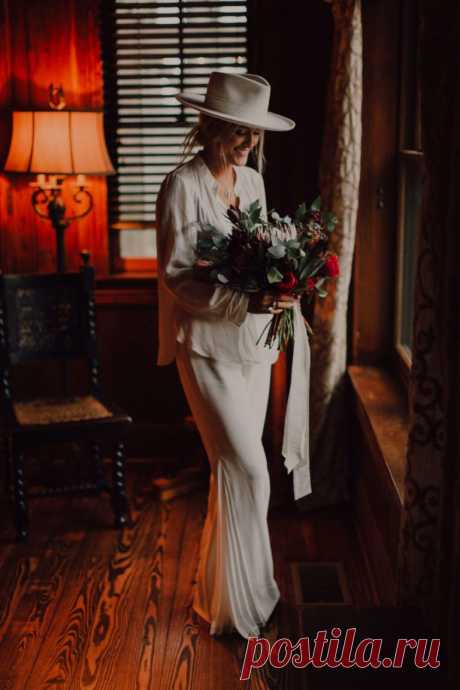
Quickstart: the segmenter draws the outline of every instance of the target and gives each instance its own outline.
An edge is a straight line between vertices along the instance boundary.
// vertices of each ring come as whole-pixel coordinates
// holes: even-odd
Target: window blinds
[[[115,224],[144,227],[154,221],[156,196],[163,177],[181,161],[183,139],[197,118],[197,112],[182,105],[173,96],[179,90],[197,89],[204,93],[210,72],[214,69],[244,74],[247,70],[247,0],[167,0],[147,2],[143,0],[111,0],[105,7],[110,8],[103,18],[107,125],[112,157],[117,170],[117,176],[109,180],[111,226]]]

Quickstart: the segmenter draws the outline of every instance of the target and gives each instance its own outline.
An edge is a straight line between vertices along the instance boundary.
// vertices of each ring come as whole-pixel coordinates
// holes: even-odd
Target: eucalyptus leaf
[[[276,283],[281,281],[283,279],[283,275],[276,267],[272,266],[267,273],[267,279],[270,284]]]
[[[251,202],[251,203],[248,208],[248,212],[250,215],[257,211],[257,212],[261,210],[261,205],[259,200],[257,198],[255,201]]]
[[[217,280],[218,278],[219,282],[226,284],[230,281],[229,280],[223,273],[218,273],[217,276]]]
[[[220,248],[224,246],[225,245],[227,241],[225,237],[220,234],[215,234],[212,239],[213,243],[216,248]]]
[[[297,209],[295,215],[295,222],[300,222],[304,219],[307,214],[308,209],[306,204],[304,201]]]
[[[321,197],[319,196],[318,195],[312,203],[310,207],[311,210],[320,210],[321,206]]]
[[[327,291],[326,291],[321,288],[317,288],[319,287],[315,286],[316,291],[319,297],[321,298],[325,298],[327,295],[328,294]]]
[[[275,258],[279,259],[285,256],[286,252],[286,248],[285,245],[281,244],[276,244],[278,245],[273,246],[268,249],[268,253]]]

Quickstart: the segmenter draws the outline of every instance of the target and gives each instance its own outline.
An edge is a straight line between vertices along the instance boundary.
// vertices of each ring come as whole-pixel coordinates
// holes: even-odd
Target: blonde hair
[[[226,166],[228,162],[225,152],[225,144],[230,141],[237,131],[242,125],[231,123],[205,114],[200,112],[198,123],[191,128],[184,140],[182,162],[193,154],[193,150],[198,146],[205,147],[211,144],[217,144],[222,165]],[[266,161],[264,154],[264,131],[260,129],[260,136],[257,144],[251,152],[254,161],[259,172],[263,173]]]

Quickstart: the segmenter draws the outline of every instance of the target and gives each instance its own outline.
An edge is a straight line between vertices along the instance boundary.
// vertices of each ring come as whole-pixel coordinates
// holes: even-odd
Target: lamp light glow
[[[80,174],[99,175],[109,175],[115,172],[110,160],[105,143],[102,112],[56,111],[14,111],[13,116],[13,130],[9,152],[4,169],[8,172],[59,174],[64,175]]]

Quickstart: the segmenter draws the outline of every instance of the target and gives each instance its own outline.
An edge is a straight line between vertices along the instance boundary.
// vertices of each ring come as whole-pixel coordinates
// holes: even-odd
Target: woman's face
[[[260,136],[260,130],[256,129],[252,129],[241,126],[236,129],[231,137],[224,145],[224,149],[227,159],[230,164],[241,166],[246,165],[249,153],[258,143]]]

